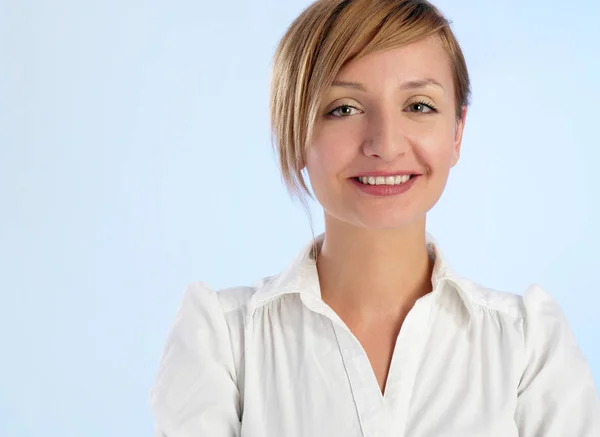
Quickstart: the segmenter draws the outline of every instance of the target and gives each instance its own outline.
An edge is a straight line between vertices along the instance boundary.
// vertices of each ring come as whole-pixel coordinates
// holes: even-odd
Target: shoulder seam
[[[511,311],[506,308],[491,305],[487,302],[485,302],[476,296],[472,291],[467,289],[466,291],[473,304],[480,308],[498,312],[508,316],[516,320],[520,320],[525,318],[523,314],[514,314],[515,311]],[[523,297],[517,294],[504,291],[496,290],[490,288],[484,287],[469,280],[465,278],[460,278],[463,283],[465,282],[471,287],[479,288],[493,292],[507,294],[517,297]]]
[[[524,315],[514,314],[514,312],[510,311],[505,308],[493,306],[476,299],[471,296],[472,300],[473,303],[479,307],[480,307],[484,309],[495,311],[506,315],[517,320],[524,319]]]
[[[247,307],[252,295],[257,291],[256,287],[248,286],[236,286],[220,289],[215,291],[219,299],[223,313],[224,314],[228,314],[232,312],[238,311],[246,307]],[[237,298],[229,298],[223,294],[221,294],[231,290],[236,290],[240,293],[246,293],[250,295],[245,303],[241,299]],[[232,300],[234,302],[232,305]]]

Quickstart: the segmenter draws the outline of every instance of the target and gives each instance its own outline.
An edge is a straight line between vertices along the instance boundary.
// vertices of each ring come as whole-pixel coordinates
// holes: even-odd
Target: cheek
[[[439,126],[435,129],[431,129],[426,132],[421,132],[418,138],[414,138],[415,152],[418,156],[419,160],[429,167],[430,171],[434,173],[446,173],[452,165],[454,154],[454,134],[452,126]]]
[[[307,151],[306,162],[308,172],[311,178],[328,178],[345,177],[345,171],[352,163],[355,158],[360,147],[358,140],[360,134],[358,130],[349,123],[345,123],[345,129],[341,127],[341,123],[337,126],[333,123],[325,129],[321,129],[317,131]]]

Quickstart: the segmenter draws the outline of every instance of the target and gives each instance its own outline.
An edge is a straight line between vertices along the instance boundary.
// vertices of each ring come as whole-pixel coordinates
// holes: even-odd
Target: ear
[[[457,120],[455,127],[454,144],[452,161],[451,166],[454,167],[457,163],[459,161],[463,134],[466,119],[467,111],[467,107],[463,105],[461,112],[461,116],[459,120]]]

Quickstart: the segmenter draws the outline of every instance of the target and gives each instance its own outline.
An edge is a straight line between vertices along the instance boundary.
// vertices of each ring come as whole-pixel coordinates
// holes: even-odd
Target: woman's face
[[[458,161],[466,109],[461,120],[457,120],[452,71],[448,57],[438,38],[434,36],[400,48],[371,54],[347,64],[340,72],[331,88],[325,93],[306,157],[306,169],[315,195],[328,217],[361,227],[379,229],[393,229],[405,227],[416,220],[423,219],[442,194],[450,169]]]

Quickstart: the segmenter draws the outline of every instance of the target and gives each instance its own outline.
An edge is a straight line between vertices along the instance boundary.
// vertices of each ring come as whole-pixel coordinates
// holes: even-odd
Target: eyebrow
[[[432,85],[436,86],[442,89],[444,89],[440,82],[432,78],[425,78],[423,79],[415,80],[404,82],[400,87],[401,90],[409,90],[423,88]],[[363,92],[367,91],[366,87],[362,84],[358,82],[336,80],[332,84],[332,86],[356,89]]]

